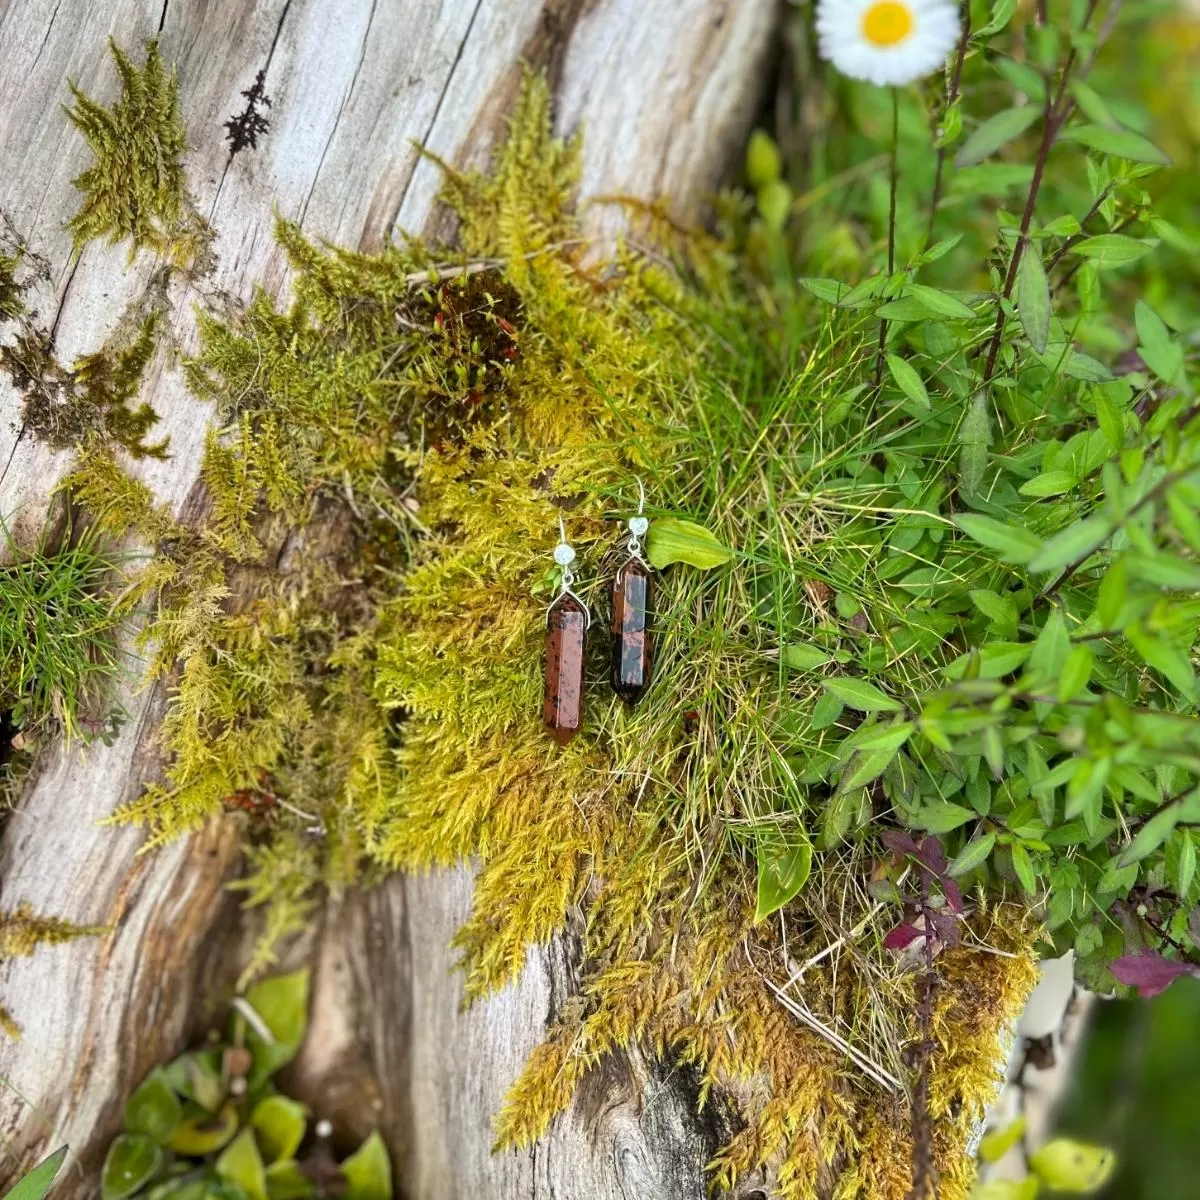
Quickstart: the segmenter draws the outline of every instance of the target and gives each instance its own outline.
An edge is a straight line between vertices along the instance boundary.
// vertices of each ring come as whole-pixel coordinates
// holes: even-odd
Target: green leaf
[[[917,372],[907,361],[896,355],[888,354],[887,359],[889,370],[896,384],[906,396],[920,407],[926,410],[931,408],[929,397],[924,384]]]
[[[1072,700],[1086,688],[1091,676],[1094,661],[1092,652],[1088,645],[1082,643],[1075,646],[1066,659],[1058,682],[1057,693],[1059,702],[1064,704]]]
[[[1179,691],[1189,698],[1194,698],[1196,691],[1195,671],[1187,654],[1172,644],[1144,631],[1134,624],[1124,630],[1125,637],[1147,665],[1163,674]]]
[[[899,711],[903,708],[902,704],[887,695],[878,688],[862,679],[840,676],[827,678],[821,681],[826,690],[838,698],[844,705],[857,711],[866,712]]]
[[[792,670],[805,671],[817,668],[830,661],[830,656],[826,651],[808,643],[793,643],[781,648],[780,659],[785,666]]]
[[[972,34],[972,39],[983,39],[1000,32],[1007,27],[1016,11],[1018,4],[1018,0],[996,0],[992,7],[991,16],[987,24]]]
[[[789,185],[780,178],[768,182],[757,191],[757,208],[767,228],[776,232],[781,231],[785,225],[789,216],[794,195]]]
[[[1101,124],[1090,124],[1085,126],[1070,127],[1060,135],[1060,141],[1079,143],[1101,152],[1132,161],[1166,166],[1170,164],[1170,158],[1146,138],[1139,134],[1126,129],[1113,129]]]
[[[270,1095],[258,1102],[250,1116],[250,1126],[255,1130],[262,1150],[269,1162],[293,1158],[304,1137],[307,1123],[307,1110],[305,1106],[282,1095]]]
[[[254,986],[246,993],[245,1000],[257,1014],[270,1032],[270,1040],[264,1039],[254,1027],[247,1022],[245,1042],[254,1059],[254,1065],[248,1077],[248,1087],[252,1091],[283,1066],[294,1058],[303,1040],[307,1024],[309,971],[303,970],[267,979]]]
[[[68,1153],[68,1147],[64,1145],[44,1159],[18,1180],[5,1195],[3,1200],[42,1200],[50,1188]]]
[[[1187,897],[1196,871],[1196,852],[1195,843],[1189,830],[1183,830],[1176,871],[1176,887],[1177,895],[1181,897]]]
[[[1044,78],[1038,70],[1031,65],[1003,56],[998,56],[990,59],[990,65],[1017,91],[1034,100],[1041,102],[1046,99],[1046,87]]]
[[[315,1185],[294,1160],[283,1160],[266,1166],[265,1177],[269,1200],[308,1200],[316,1194]]]
[[[809,277],[798,279],[798,283],[812,294],[822,301],[832,304],[837,305],[842,297],[850,291],[848,286],[834,279]]]
[[[1027,529],[1005,523],[983,515],[964,513],[956,516],[955,521],[959,528],[975,541],[998,552],[1001,561],[1016,564],[1028,563],[1041,549],[1043,544],[1041,539]]]
[[[1120,124],[1113,115],[1106,102],[1092,87],[1079,79],[1071,79],[1070,90],[1081,112],[1093,122],[1102,126],[1116,127]]]
[[[379,1133],[375,1130],[363,1143],[355,1154],[343,1161],[341,1168],[347,1182],[345,1200],[392,1200],[392,1182],[390,1162],[387,1150]]]
[[[216,1050],[203,1050],[182,1055],[170,1062],[164,1070],[167,1082],[175,1093],[198,1104],[209,1112],[217,1112],[225,1097],[225,1087],[221,1075],[220,1052]]]
[[[186,1118],[174,1129],[167,1142],[168,1147],[176,1153],[192,1157],[200,1157],[213,1153],[226,1145],[238,1130],[239,1122],[237,1108],[234,1100],[228,1100],[216,1115],[206,1112]]]
[[[793,836],[786,840],[774,830],[759,839],[757,850],[758,873],[756,921],[760,921],[780,909],[798,894],[808,879],[812,862],[812,846],[806,836]]]
[[[976,315],[962,300],[944,291],[916,283],[907,285],[904,295],[919,300],[931,312],[949,319],[964,320],[974,319]]]
[[[1027,850],[1021,842],[1015,840],[1010,847],[1014,870],[1023,889],[1028,894],[1033,894],[1036,890],[1036,877],[1033,865]]]
[[[1135,307],[1135,320],[1139,338],[1139,354],[1148,367],[1166,384],[1173,386],[1186,382],[1182,378],[1184,362],[1183,348],[1175,342],[1165,324],[1144,301],[1139,300]]]
[[[1045,498],[1065,493],[1075,486],[1076,480],[1074,474],[1065,470],[1058,469],[1049,471],[1039,475],[1028,481],[1020,487],[1019,491],[1022,495],[1035,498]]]
[[[101,1182],[101,1200],[124,1200],[135,1193],[153,1178],[162,1165],[163,1153],[159,1145],[150,1137],[140,1134],[121,1134],[111,1143],[102,1169]]]
[[[995,832],[988,832],[971,839],[951,862],[948,869],[948,875],[956,878],[969,873],[986,861],[995,844],[996,836]]]
[[[1112,532],[1110,524],[1104,517],[1092,516],[1072,524],[1045,543],[1042,547],[1028,562],[1030,572],[1040,573],[1060,570],[1077,561],[1082,560],[1103,546]]]
[[[1109,568],[1101,582],[1097,595],[1096,615],[1103,629],[1110,629],[1114,628],[1124,608],[1128,592],[1128,568],[1124,558],[1118,558]]]
[[[1175,802],[1151,816],[1139,830],[1131,842],[1122,852],[1117,861],[1118,869],[1124,869],[1139,862],[1160,847],[1171,834],[1183,816],[1183,807],[1181,802]]]
[[[838,697],[826,691],[814,704],[810,721],[810,728],[815,731],[826,728],[836,722],[844,710],[844,704]]]
[[[862,787],[874,780],[887,768],[911,733],[913,726],[906,722],[889,730],[892,739],[874,748],[860,747],[852,758],[849,770],[843,777],[840,787],[844,791],[851,791]]]
[[[1038,105],[1030,104],[1024,106],[1007,109],[993,116],[976,129],[966,140],[954,160],[957,167],[967,167],[981,162],[1029,129],[1042,114]]]
[[[160,1068],[156,1068],[135,1091],[127,1103],[124,1112],[124,1125],[127,1132],[133,1134],[144,1134],[159,1143],[165,1143],[183,1116],[182,1107],[168,1080],[166,1073]]]
[[[981,389],[973,396],[959,431],[960,451],[959,469],[960,483],[965,495],[973,495],[979,491],[983,483],[988,461],[988,452],[991,440],[991,425],[988,396],[985,390]]]
[[[969,593],[971,600],[991,623],[1003,629],[1015,629],[1019,621],[1019,613],[1015,603],[1010,596],[1002,596],[988,589],[975,589]]]
[[[1037,682],[1055,686],[1071,648],[1069,637],[1061,611],[1056,608],[1049,615],[1038,636],[1028,660],[1029,674]]]
[[[268,1200],[265,1170],[252,1130],[247,1127],[242,1130],[216,1160],[215,1169],[219,1176],[240,1188],[248,1200]]]
[[[1168,590],[1200,591],[1200,563],[1175,557],[1169,554],[1159,553],[1155,554],[1133,554],[1128,556],[1129,566],[1140,581]]]
[[[916,826],[934,834],[947,833],[976,818],[976,814],[973,810],[949,801],[935,801],[924,806],[918,811],[913,821]]]
[[[1073,252],[1096,262],[1099,267],[1111,267],[1123,265],[1136,261],[1155,248],[1154,243],[1132,238],[1118,234],[1104,234],[1084,240],[1071,248]]]
[[[1027,245],[1019,263],[1016,294],[1017,306],[1022,326],[1029,341],[1039,353],[1045,352],[1049,336],[1051,313],[1051,295],[1048,281],[1039,251],[1035,245]]]
[[[646,543],[647,558],[655,568],[660,569],[675,563],[684,563],[703,570],[719,567],[732,560],[733,554],[709,530],[692,521],[675,518],[659,518],[651,523]]]

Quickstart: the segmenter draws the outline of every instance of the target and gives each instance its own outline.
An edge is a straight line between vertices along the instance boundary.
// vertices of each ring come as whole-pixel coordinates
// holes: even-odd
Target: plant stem
[[[959,95],[965,58],[971,30],[969,2],[962,5],[962,31],[947,98],[946,112],[952,108]],[[947,147],[943,145],[938,151],[934,186],[931,199],[929,219],[925,248],[927,249],[933,244],[937,211],[942,194]]]
[[[895,270],[895,237],[898,170],[898,90],[891,88],[892,108],[892,130],[889,173],[890,179],[889,213],[888,222],[888,271],[889,281]],[[888,323],[886,317],[880,320],[879,341],[876,360],[875,387],[877,391],[881,387],[884,367]]]
[[[986,386],[993,377],[1003,339],[1006,321],[1005,302],[1010,301],[1018,274],[1021,259],[1028,242],[1033,217],[1050,150],[1074,109],[1074,101],[1067,93],[1068,82],[1077,60],[1077,50],[1072,48],[1063,67],[1058,87],[1052,99],[1048,88],[1044,115],[1043,134],[1022,218],[1019,235],[1013,250],[1003,288],[981,384]],[[1086,29],[1098,6],[1099,0],[1090,0],[1081,28]]]

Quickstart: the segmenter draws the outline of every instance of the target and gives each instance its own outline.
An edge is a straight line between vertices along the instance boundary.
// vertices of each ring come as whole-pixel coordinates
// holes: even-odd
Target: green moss
[[[58,361],[51,334],[26,321],[10,342],[0,347],[0,366],[22,397],[22,422],[26,433],[56,449],[71,449],[97,436],[125,449],[134,457],[166,458],[168,440],[146,440],[159,418],[147,401],[134,405],[144,372],[157,348],[158,313],[152,311],[135,324],[131,334],[120,328],[103,349],[77,359],[70,369]]]
[[[112,41],[111,51],[121,82],[121,95],[109,109],[70,83],[73,104],[66,114],[85,137],[96,161],[73,182],[83,195],[80,211],[68,222],[77,252],[95,237],[113,242],[131,238],[131,254],[145,247],[165,256],[175,265],[190,270],[202,269],[212,231],[192,204],[181,159],[186,147],[186,134],[180,111],[176,73],[163,62],[156,40],[147,42],[145,61],[140,68]]]
[[[248,901],[270,906],[269,929],[281,937],[304,922],[317,883],[337,888],[377,870],[480,862],[473,914],[457,938],[471,996],[502,986],[578,906],[586,910],[582,984],[497,1115],[500,1146],[538,1138],[608,1051],[634,1043],[699,1070],[705,1096],[717,1090],[738,1106],[744,1125],[711,1164],[721,1188],[766,1166],[788,1200],[827,1192],[888,1200],[905,1195],[910,1157],[900,1101],[783,1009],[772,989],[849,928],[865,932],[805,973],[803,999],[818,1021],[844,1031],[897,1072],[897,1048],[916,1034],[912,985],[882,950],[865,881],[875,865],[864,835],[829,842],[806,892],[769,922],[754,923],[755,836],[807,821],[780,734],[810,695],[779,666],[779,638],[811,621],[797,576],[820,580],[817,535],[840,520],[836,504],[813,516],[803,480],[758,471],[753,439],[782,438],[802,386],[824,402],[841,353],[827,327],[805,345],[780,334],[776,314],[724,245],[695,234],[672,235],[679,262],[667,267],[624,252],[605,265],[589,259],[573,208],[578,148],[551,138],[548,88],[530,78],[492,173],[448,176],[447,196],[462,218],[458,268],[414,244],[370,256],[309,244],[286,222],[278,230],[296,275],[294,302],[282,312],[260,293],[238,317],[204,317],[191,383],[221,414],[204,462],[210,512],[195,529],[177,525],[99,444],[83,455],[71,487],[102,528],[134,529],[158,551],[128,595],[153,601],[151,672],[168,679],[167,776],[118,815],[146,826],[154,845],[233,808],[253,848]],[[598,613],[639,475],[647,482],[651,517],[674,512],[705,521],[740,553],[736,566],[709,575],[676,568],[659,576],[659,681],[632,715],[605,692],[602,637],[594,638],[588,730],[560,751],[540,724],[546,573],[562,513],[583,565],[583,592]],[[970,1170],[963,1148],[999,1068],[999,1034],[1032,983],[1031,929],[1022,908],[978,905],[973,935],[1012,958],[963,949],[944,956],[933,1092],[945,1197],[963,1196]],[[723,429],[739,453],[714,459],[695,431],[702,424]],[[784,551],[759,548],[783,528]]]
[[[21,905],[9,912],[0,911],[0,964],[10,958],[30,956],[41,946],[53,946],[84,937],[99,935],[109,931],[103,926],[78,926],[54,917],[47,917],[36,914],[29,905]],[[21,1031],[8,1010],[0,1006],[0,1028],[11,1037],[18,1037]]]

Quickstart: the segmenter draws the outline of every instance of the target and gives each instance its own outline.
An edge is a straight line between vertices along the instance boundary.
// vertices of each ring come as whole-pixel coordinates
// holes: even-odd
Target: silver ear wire
[[[635,558],[642,559],[641,540],[649,529],[649,520],[644,516],[645,492],[643,481],[639,475],[637,479],[639,494],[639,503],[637,515],[628,519],[627,524],[631,535],[627,545],[630,555]]]
[[[561,568],[561,587],[558,595],[548,608],[547,613],[565,596],[570,596],[578,602],[584,610],[586,627],[591,627],[591,613],[585,602],[571,589],[576,579],[570,565],[576,560],[576,552],[567,540],[561,509],[558,513],[558,521],[560,532],[560,540],[553,553],[554,560]]]

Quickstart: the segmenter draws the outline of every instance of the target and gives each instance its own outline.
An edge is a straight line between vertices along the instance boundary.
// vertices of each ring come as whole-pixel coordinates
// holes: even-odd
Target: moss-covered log
[[[286,258],[270,232],[274,207],[309,235],[372,251],[404,232],[429,231],[440,173],[415,144],[463,167],[485,161],[517,96],[523,61],[547,71],[564,131],[586,124],[582,192],[702,197],[724,177],[749,125],[766,73],[775,0],[678,0],[654,6],[628,0],[433,3],[428,0],[221,0],[208,4],[130,0],[99,6],[79,0],[17,0],[0,21],[0,80],[6,108],[0,135],[0,214],[21,246],[20,301],[3,305],[40,335],[45,380],[9,371],[0,382],[0,512],[19,541],[36,541],[54,488],[71,457],[30,429],[30,394],[61,404],[75,381],[98,378],[97,353],[156,312],[163,335],[136,397],[117,396],[121,412],[146,402],[158,417],[152,439],[170,438],[169,458],[141,458],[132,469],[180,521],[196,521],[206,503],[196,483],[211,412],[188,393],[178,359],[195,349],[195,301],[245,300],[254,281],[286,289]],[[521,981],[464,1011],[450,941],[470,912],[471,876],[463,869],[388,884],[324,907],[296,951],[316,964],[313,1034],[295,1071],[299,1088],[337,1120],[348,1142],[378,1124],[390,1140],[407,1196],[703,1196],[703,1165],[726,1133],[696,1117],[694,1081],[633,1057],[616,1057],[582,1089],[568,1115],[534,1150],[491,1157],[491,1119],[553,1016],[575,965],[570,934],[530,953]],[[24,1036],[0,1043],[0,1186],[53,1145],[68,1140],[82,1163],[57,1194],[91,1194],[103,1148],[119,1126],[122,1101],[147,1071],[204,1028],[216,1001],[231,988],[253,937],[225,885],[240,868],[235,836],[222,823],[139,857],[140,833],[99,824],[161,771],[153,736],[165,701],[157,689],[124,697],[130,718],[113,744],[51,751],[38,762],[0,844],[0,911],[32,909],[112,931],[0,964],[1,997]],[[92,212],[83,231],[75,180],[103,160],[105,131],[80,96],[109,106],[139,78],[140,52],[114,66],[108,39],[130,51],[157,37],[163,62],[176,64],[188,195],[148,193],[125,215]],[[165,145],[175,136],[168,76],[128,106],[142,139],[163,119]],[[245,116],[258,80],[259,111],[269,128]],[[22,332],[8,320],[2,341],[16,345]],[[63,106],[75,84],[75,124]],[[146,202],[162,208],[147,225]]]

